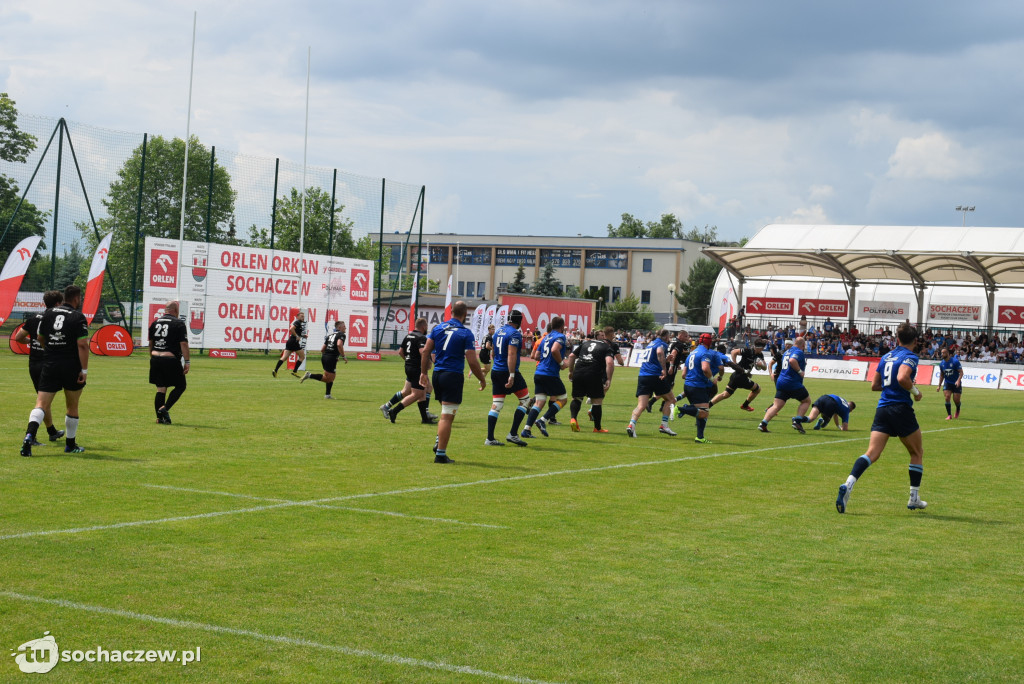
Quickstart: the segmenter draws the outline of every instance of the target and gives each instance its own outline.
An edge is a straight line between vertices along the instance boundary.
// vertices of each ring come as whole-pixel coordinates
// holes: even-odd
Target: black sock
[[[314,374],[310,374],[309,379],[320,381],[322,381],[323,377],[323,373],[316,373]]]
[[[534,406],[529,410],[526,422],[526,429],[530,429],[536,420],[539,414],[539,410]]]
[[[920,487],[923,474],[923,466],[921,465],[910,464],[909,469],[910,487]]]
[[[550,401],[546,412],[544,416],[544,420],[547,421],[553,418],[560,409],[559,405],[554,401]]]
[[[55,426],[51,424],[52,425],[46,426],[47,431],[49,435],[55,435],[59,432]]]
[[[389,409],[389,416],[393,417],[397,416],[405,407],[405,405],[401,403],[398,403],[393,405],[391,409]]]
[[[426,421],[430,418],[428,418],[427,406],[425,401],[416,402],[419,409],[421,417],[421,420]]]
[[[495,431],[498,420],[498,414],[492,411],[488,413],[488,440],[493,441],[495,440]]]
[[[32,441],[36,439],[39,423],[35,421],[30,421],[27,427],[26,439],[27,441],[30,437]]]
[[[163,407],[166,399],[166,392],[156,392],[154,400],[154,405],[157,412]]]
[[[861,455],[855,462],[850,474],[856,479],[859,479],[871,464],[870,459],[865,455]]]
[[[945,404],[945,408],[947,412],[947,415],[950,416],[952,415],[951,407],[951,403],[950,402],[946,402]]]
[[[956,412],[959,413],[961,409],[961,405],[958,401],[955,405],[956,405]]]
[[[696,420],[697,438],[704,438],[704,431],[706,426],[707,420],[706,418],[699,418],[699,416]]]
[[[276,365],[275,369],[275,373],[279,370],[282,365],[283,365],[284,361],[279,359]]]
[[[524,418],[527,414],[526,410],[521,406],[516,409],[514,413],[510,434],[514,435],[518,434],[519,427],[520,427]]]
[[[570,410],[571,418],[575,420],[578,416],[579,411],[582,405],[582,401],[577,398],[573,398],[570,404]]]
[[[333,381],[326,383],[325,392],[325,396],[329,396],[331,393],[333,386]]]
[[[166,410],[169,410],[178,400],[185,391],[186,389],[186,385],[182,385],[174,387],[168,396],[165,404]]]
[[[400,391],[394,394],[387,402],[388,405],[393,406],[401,402],[403,397]]]
[[[429,405],[431,397],[431,393],[429,392],[425,392],[425,397],[422,403],[424,404],[424,408],[426,409]]]
[[[603,405],[594,405],[591,409],[595,429],[601,430],[601,424],[603,409]]]
[[[750,400],[746,400],[741,404],[741,408],[748,408],[750,404]]]
[[[678,407],[679,412],[685,415],[696,417],[698,413],[698,409],[691,404],[686,404]]]

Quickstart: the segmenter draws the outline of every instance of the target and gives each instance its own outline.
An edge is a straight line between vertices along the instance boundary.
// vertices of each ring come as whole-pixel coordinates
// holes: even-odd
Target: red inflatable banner
[[[112,325],[105,325],[96,331],[90,340],[90,349],[93,354],[108,356],[130,356],[134,349],[134,344],[130,334],[122,326]]]
[[[12,353],[23,355],[28,355],[30,351],[29,345],[20,343],[16,341],[17,334],[23,329],[24,325],[19,325],[12,332],[9,339],[9,343]]]

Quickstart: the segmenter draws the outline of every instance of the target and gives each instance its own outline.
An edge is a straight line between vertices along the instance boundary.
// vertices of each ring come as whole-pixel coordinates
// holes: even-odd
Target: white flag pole
[[[183,175],[183,185],[181,205],[179,237],[178,262],[178,269],[176,281],[176,299],[180,300],[181,283],[184,257],[183,248],[186,207],[188,162],[189,154],[191,105],[193,84],[197,18],[197,11],[194,11],[194,16],[188,97],[186,125],[185,148]]]
[[[311,58],[311,46],[307,47],[307,81],[303,161],[300,215],[300,242],[299,246],[300,256],[299,293],[298,308],[302,310],[302,289],[304,278],[304,232],[305,222],[307,158],[308,146],[309,111],[310,76]]]

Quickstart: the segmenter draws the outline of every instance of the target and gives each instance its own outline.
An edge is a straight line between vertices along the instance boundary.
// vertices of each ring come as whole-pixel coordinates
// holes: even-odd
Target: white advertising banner
[[[998,389],[1000,383],[1001,369],[993,367],[969,367],[965,365],[963,369],[964,374],[962,380],[962,387]]]
[[[927,317],[929,321],[946,321],[969,322],[976,322],[980,320],[982,308],[981,305],[934,302],[928,306]]]
[[[1003,370],[999,388],[1001,389],[1024,390],[1024,370]]]
[[[828,359],[808,359],[805,368],[805,378],[827,378],[851,380],[864,380],[867,376],[868,362],[856,361],[847,361]]]
[[[910,317],[910,302],[902,301],[885,301],[870,300],[866,301],[858,301],[857,305],[856,318],[861,319],[904,320]]]
[[[347,324],[346,347],[358,351],[369,350],[374,342],[372,298],[374,263],[369,261],[256,248],[184,241],[182,255],[176,240],[146,238],[143,307],[147,317],[142,324],[142,345],[148,344],[148,325],[160,312],[165,304],[180,295],[182,313],[189,328],[190,346],[244,349],[263,349],[283,347],[288,337],[288,330],[299,306],[305,311],[309,330],[308,349],[317,349],[336,319]]]

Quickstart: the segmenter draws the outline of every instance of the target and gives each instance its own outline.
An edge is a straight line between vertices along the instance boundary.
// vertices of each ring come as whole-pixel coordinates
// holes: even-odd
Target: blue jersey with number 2
[[[898,347],[881,358],[876,368],[876,372],[882,377],[882,391],[878,406],[901,404],[913,404],[910,392],[904,389],[898,382],[898,376],[900,367],[905,365],[911,367],[913,378],[916,374],[919,359],[915,353],[904,347]]]

